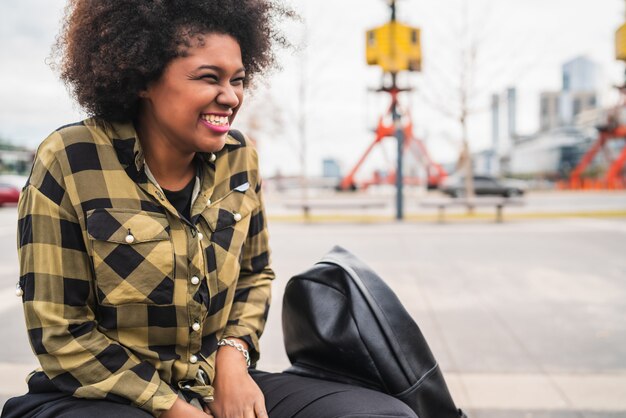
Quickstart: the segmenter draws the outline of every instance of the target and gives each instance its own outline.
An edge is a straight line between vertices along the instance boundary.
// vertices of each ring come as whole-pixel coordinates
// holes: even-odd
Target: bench
[[[363,210],[366,209],[382,209],[388,207],[388,202],[383,201],[361,200],[351,200],[315,201],[302,202],[288,202],[283,205],[289,209],[298,209],[303,210],[305,217],[309,217],[311,210],[316,209],[336,210],[357,209]]]
[[[434,200],[428,200],[420,202],[420,206],[426,208],[431,208],[436,207],[438,210],[438,223],[444,223],[445,219],[445,209],[449,207],[467,207],[471,209],[479,207],[496,207],[496,222],[500,223],[503,222],[503,208],[506,206],[522,206],[526,203],[523,199],[519,198],[489,197],[477,197],[472,199],[460,198],[451,198]]]

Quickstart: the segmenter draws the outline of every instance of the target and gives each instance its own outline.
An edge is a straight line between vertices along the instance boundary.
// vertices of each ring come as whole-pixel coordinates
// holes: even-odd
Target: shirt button
[[[202,233],[198,232],[198,239],[201,240],[204,238],[204,237]]]
[[[22,287],[18,284],[17,283],[16,288],[15,293],[17,297],[22,297],[24,293]]]
[[[125,238],[125,240],[128,244],[132,244],[135,240],[135,238],[132,234],[128,234]]]
[[[191,355],[189,359],[190,363],[194,364],[197,363],[198,359],[199,358],[195,355]]]
[[[235,212],[234,217],[235,222],[239,222],[242,218],[241,214],[240,213],[236,213]]]
[[[192,327],[193,331],[197,331],[196,332],[200,330],[200,323],[196,322],[192,325]]]
[[[217,157],[214,153],[211,153],[210,156],[210,162],[215,162]]]
[[[191,283],[194,285],[198,285],[200,283],[200,279],[196,276],[193,276],[191,279]]]
[[[211,204],[212,203],[210,198],[208,199],[207,200],[207,206],[210,206]]]

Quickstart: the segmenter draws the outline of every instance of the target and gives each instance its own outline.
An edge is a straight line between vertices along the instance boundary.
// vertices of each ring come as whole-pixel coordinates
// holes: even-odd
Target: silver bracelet
[[[250,367],[250,356],[248,350],[246,350],[242,344],[230,339],[223,339],[219,341],[218,341],[217,345],[220,346],[229,346],[235,348],[237,351],[241,352],[244,357],[245,358],[247,367]]]

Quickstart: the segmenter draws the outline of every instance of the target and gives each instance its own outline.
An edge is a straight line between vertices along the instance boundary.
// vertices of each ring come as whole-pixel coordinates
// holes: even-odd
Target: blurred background
[[[442,366],[457,403],[472,417],[626,417],[626,132],[624,93],[626,63],[625,0],[333,0],[290,0],[302,19],[283,24],[293,49],[278,52],[282,67],[254,85],[234,126],[250,135],[259,150],[277,279],[260,368],[279,372],[289,364],[282,342],[280,301],[287,279],[315,262],[334,244],[342,244],[373,266],[398,294],[422,328]],[[85,117],[47,64],[63,11],[65,0],[24,0],[0,3],[0,205],[0,311],[4,318],[0,333],[0,402],[25,390],[23,378],[35,365],[26,337],[19,299],[13,295],[19,273],[15,248],[16,202],[39,142],[58,127]]]

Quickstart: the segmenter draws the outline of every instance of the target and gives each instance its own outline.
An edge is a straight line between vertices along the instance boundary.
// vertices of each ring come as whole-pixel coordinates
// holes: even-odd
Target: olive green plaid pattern
[[[214,155],[197,155],[201,170],[189,221],[183,218],[169,202],[146,168],[142,151],[132,124],[112,124],[94,118],[58,129],[39,147],[31,175],[19,201],[18,245],[23,303],[30,342],[45,374],[60,390],[83,398],[107,399],[136,405],[157,416],[172,405],[181,389],[192,396],[211,398],[217,341],[228,336],[247,340],[253,363],[259,358],[259,339],[268,315],[271,282],[275,275],[270,267],[268,239],[256,150],[244,136],[234,130],[228,137],[224,148]]]

